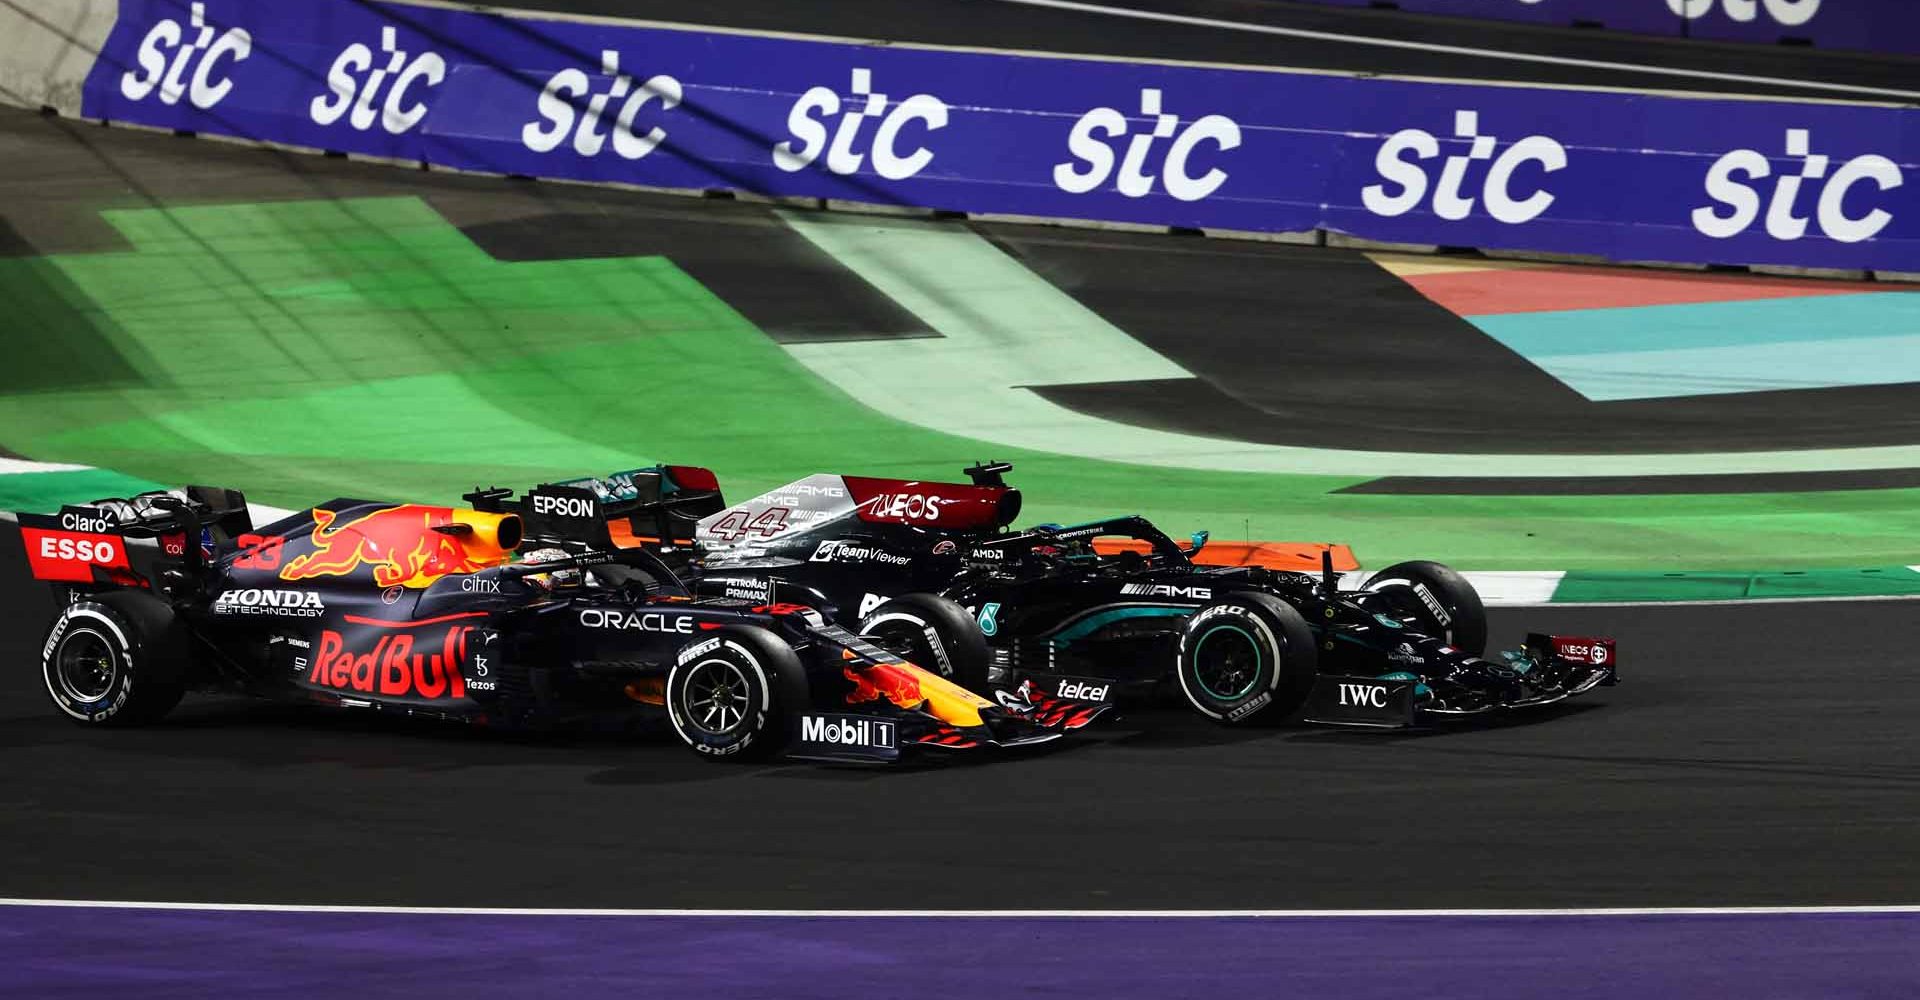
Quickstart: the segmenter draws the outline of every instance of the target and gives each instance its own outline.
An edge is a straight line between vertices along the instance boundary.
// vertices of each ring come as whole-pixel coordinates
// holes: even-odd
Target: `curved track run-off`
[[[1916,603],[1830,603],[1731,606],[1498,610],[1494,640],[1513,645],[1527,628],[1619,636],[1625,682],[1570,706],[1477,729],[1397,737],[1306,728],[1221,729],[1177,711],[1140,712],[1114,728],[1033,759],[897,772],[807,765],[722,766],[695,759],[666,734],[521,736],[237,700],[192,700],[162,725],[127,732],[79,727],[55,716],[37,686],[30,629],[9,629],[0,725],[10,775],[0,795],[0,897],[415,905],[758,908],[1315,908],[1862,904],[1911,902],[1920,878],[1914,816],[1920,796],[1912,723],[1920,709],[1909,650]]]

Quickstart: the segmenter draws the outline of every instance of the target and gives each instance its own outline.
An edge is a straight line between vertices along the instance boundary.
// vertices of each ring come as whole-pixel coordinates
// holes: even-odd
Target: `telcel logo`
[[[809,88],[791,107],[786,124],[793,138],[773,146],[773,162],[781,171],[796,172],[813,164],[824,150],[826,168],[836,176],[856,174],[870,155],[874,171],[883,178],[897,181],[915,176],[933,161],[935,153],[923,145],[903,156],[899,148],[901,133],[910,123],[919,122],[928,134],[947,126],[950,108],[940,99],[930,94],[916,94],[894,103],[873,88],[871,69],[853,68],[851,75],[851,98],[844,106],[840,95],[826,85]],[[865,155],[853,149],[866,120],[875,117],[881,120]],[[836,116],[840,119],[830,138],[827,122]]]
[[[587,101],[584,115],[577,112],[579,100],[589,95],[594,82],[584,71],[571,67],[550,77],[538,100],[538,113],[542,120],[525,124],[520,132],[524,146],[535,152],[548,153],[557,148],[571,135],[573,151],[586,158],[600,154],[610,137],[615,153],[628,160],[638,160],[653,152],[668,136],[664,129],[656,125],[640,136],[634,132],[635,117],[650,102],[657,101],[664,112],[680,105],[683,95],[681,82],[668,75],[654,75],[635,88],[633,77],[619,69],[620,53],[603,49],[601,75],[614,81],[605,93],[595,94]],[[602,131],[599,126],[608,108],[619,101],[611,131]]]
[[[1807,24],[1818,13],[1823,0],[1667,0],[1668,7],[1675,14],[1689,20],[1697,20],[1711,13],[1718,2],[1731,20],[1744,23],[1754,22],[1763,8],[1769,18],[1781,25],[1791,27]]]
[[[1229,178],[1227,172],[1214,166],[1196,177],[1188,164],[1201,143],[1211,142],[1220,153],[1237,148],[1243,141],[1238,123],[1220,114],[1207,114],[1181,128],[1179,116],[1162,112],[1162,91],[1144,88],[1140,95],[1140,115],[1152,122],[1151,131],[1132,136],[1120,161],[1116,190],[1130,198],[1144,197],[1154,189],[1155,175],[1148,172],[1147,162],[1155,141],[1172,138],[1157,173],[1168,194],[1181,201],[1197,201],[1213,193]],[[1114,172],[1115,152],[1107,142],[1128,135],[1131,123],[1118,109],[1103,107],[1086,112],[1075,124],[1068,138],[1068,148],[1075,160],[1054,165],[1053,183],[1067,193],[1082,194],[1099,188]]]
[[[328,71],[329,93],[311,99],[308,115],[317,124],[330,126],[352,111],[347,123],[358,132],[370,129],[378,116],[381,127],[391,134],[402,134],[417,126],[429,111],[427,105],[410,97],[415,85],[437,86],[444,81],[447,68],[443,57],[430,51],[412,57],[398,45],[396,28],[388,26],[381,29],[381,50],[387,58],[377,61],[374,51],[362,43],[352,43],[337,56]],[[378,109],[374,106],[389,78],[392,82],[383,106]]]
[[[1383,182],[1362,188],[1362,202],[1371,213],[1388,218],[1406,215],[1425,202],[1431,187],[1433,213],[1441,219],[1460,222],[1474,214],[1476,198],[1465,193],[1470,169],[1475,161],[1489,161],[1490,165],[1478,187],[1488,215],[1505,224],[1522,224],[1538,218],[1552,206],[1557,196],[1539,187],[1523,199],[1514,197],[1514,175],[1529,162],[1548,175],[1568,166],[1567,150],[1558,141],[1543,135],[1527,136],[1500,152],[1498,137],[1479,133],[1478,111],[1460,110],[1455,113],[1454,138],[1468,141],[1468,153],[1445,158],[1437,184],[1432,184],[1424,162],[1441,156],[1440,142],[1432,133],[1419,129],[1404,129],[1389,136],[1376,155],[1375,167]]]
[[[1105,701],[1111,688],[1111,684],[1095,684],[1079,681],[1065,681],[1060,684],[1056,695],[1061,698],[1091,701]]]
[[[1882,193],[1904,185],[1903,171],[1892,159],[1876,154],[1861,155],[1834,167],[1831,156],[1813,153],[1810,129],[1788,129],[1785,146],[1787,156],[1802,161],[1797,173],[1789,167],[1778,176],[1766,207],[1765,230],[1774,240],[1795,241],[1806,235],[1810,221],[1817,220],[1822,233],[1840,243],[1858,243],[1875,237],[1890,224],[1894,216],[1880,207],[1860,216],[1847,215],[1846,202],[1851,191],[1864,182],[1872,182]],[[1758,182],[1774,176],[1772,161],[1757,150],[1739,149],[1722,156],[1706,174],[1705,194],[1730,211],[1722,214],[1715,205],[1694,209],[1691,220],[1698,233],[1722,240],[1743,234],[1762,216],[1763,188]],[[1810,182],[1822,182],[1813,217],[1795,214],[1803,187]]]
[[[232,90],[232,80],[226,75],[233,65],[245,60],[251,55],[251,34],[243,28],[231,28],[219,33],[205,21],[205,4],[197,1],[190,6],[190,27],[196,31],[193,41],[184,45],[186,31],[172,18],[157,22],[144,38],[135,57],[140,69],[122,73],[120,90],[128,100],[141,101],[158,88],[161,103],[176,105],[184,94],[194,108],[207,109],[219,103]],[[187,75],[189,66],[193,67],[190,80]],[[166,50],[173,50],[170,62]]]

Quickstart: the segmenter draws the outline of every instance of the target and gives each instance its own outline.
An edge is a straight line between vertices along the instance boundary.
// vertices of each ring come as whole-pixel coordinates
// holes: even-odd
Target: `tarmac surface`
[[[1495,645],[1516,645],[1526,629],[1617,636],[1624,682],[1568,705],[1486,728],[1400,736],[1306,728],[1225,729],[1179,711],[1148,711],[1036,758],[907,771],[802,765],[724,766],[697,759],[668,734],[521,736],[244,700],[192,698],[160,725],[131,731],[80,727],[55,714],[39,684],[36,649],[46,608],[10,581],[1,595],[12,612],[0,643],[0,745],[9,764],[0,797],[0,897],[421,906],[787,908],[1422,908],[1877,904],[1920,897],[1920,768],[1911,721],[1920,711],[1920,687],[1910,683],[1912,603],[1851,602],[1701,607],[1499,609],[1492,618]]]

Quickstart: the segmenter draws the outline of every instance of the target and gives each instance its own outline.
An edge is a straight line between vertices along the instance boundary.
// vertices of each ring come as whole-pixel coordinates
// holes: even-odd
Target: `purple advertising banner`
[[[1371,8],[1387,5],[1406,12],[1565,26],[1579,24],[1641,34],[1771,44],[1787,40],[1810,43],[1820,48],[1900,53],[1920,53],[1920,5],[1909,0],[1301,0],[1322,5]]]
[[[1920,158],[1914,111],[1890,108],[1391,81],[1308,74],[1003,55],[527,18],[356,0],[283,0],[269,7],[240,0],[122,0],[120,20],[85,85],[86,116],[508,174],[822,198],[961,211],[1272,232],[1324,229],[1392,242],[1592,254],[1613,259],[1920,271],[1920,185],[1906,182]]]

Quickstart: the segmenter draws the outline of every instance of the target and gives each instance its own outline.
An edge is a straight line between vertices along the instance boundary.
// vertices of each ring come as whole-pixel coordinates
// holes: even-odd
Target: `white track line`
[[[1379,38],[1143,10],[1070,0],[997,0],[997,2],[1183,25],[1323,41],[1448,54],[1539,64],[1670,76],[1740,84],[1759,84],[1883,98],[1920,99],[1920,92],[1769,77],[1532,54],[1444,44]]]
[[[915,918],[1132,918],[1136,919],[1426,917],[1626,917],[1644,916],[1910,914],[1920,915],[1920,905],[1596,908],[1378,909],[1104,910],[1065,909],[991,910],[917,909],[717,909],[432,907],[160,902],[0,898],[0,906],[202,911],[454,915],[662,917]]]

